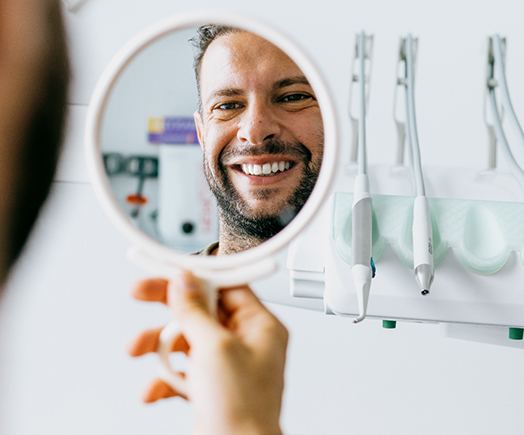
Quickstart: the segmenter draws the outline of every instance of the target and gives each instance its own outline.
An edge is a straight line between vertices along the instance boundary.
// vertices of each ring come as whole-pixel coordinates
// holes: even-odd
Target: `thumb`
[[[170,282],[168,290],[168,302],[181,329],[188,342],[192,345],[195,341],[208,340],[224,331],[222,327],[215,318],[213,313],[211,313],[210,300],[211,295],[203,282],[189,272],[183,272],[179,278]]]

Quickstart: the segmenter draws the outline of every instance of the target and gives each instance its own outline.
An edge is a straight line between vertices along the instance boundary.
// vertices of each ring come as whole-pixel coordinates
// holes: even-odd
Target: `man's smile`
[[[275,173],[283,172],[290,169],[291,165],[291,161],[279,161],[277,162],[268,162],[261,164],[244,164],[240,165],[243,172],[248,175],[265,176],[269,176],[277,174]]]
[[[265,185],[277,183],[285,179],[294,174],[300,165],[298,161],[289,157],[276,155],[276,156],[267,155],[263,156],[244,157],[237,160],[232,164],[228,164],[226,167],[231,170],[233,177],[237,179],[242,184],[246,182],[249,185]]]

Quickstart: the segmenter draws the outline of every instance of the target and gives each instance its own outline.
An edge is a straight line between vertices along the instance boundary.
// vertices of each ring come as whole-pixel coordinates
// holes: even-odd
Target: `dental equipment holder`
[[[402,83],[405,89],[405,97],[407,132],[416,196],[414,200],[412,233],[413,237],[413,270],[422,295],[429,294],[434,276],[433,251],[433,240],[431,216],[426,196],[417,129],[414,90],[414,68],[416,52],[418,43],[414,39],[410,33],[401,39],[399,54],[398,83]]]
[[[373,281],[373,297],[369,302],[366,318],[386,320],[385,326],[393,326],[395,321],[438,323],[446,326],[446,334],[451,337],[524,348],[524,326],[522,315],[524,300],[521,283],[524,276],[524,244],[522,237],[524,191],[516,171],[501,171],[496,165],[510,152],[502,125],[502,114],[516,119],[510,99],[504,67],[506,52],[505,40],[496,35],[489,38],[486,68],[484,115],[488,130],[490,150],[489,170],[459,167],[424,167],[424,182],[431,186],[432,198],[428,198],[431,209],[434,264],[439,271],[431,298],[421,298],[414,294],[415,282],[409,269],[413,268],[413,199],[405,194],[412,186],[410,160],[414,157],[404,152],[408,126],[406,88],[406,51],[401,40],[395,90],[394,118],[399,136],[393,171],[389,165],[372,165],[367,168],[373,192],[373,225],[372,252],[380,267],[380,273]],[[336,182],[333,200],[301,238],[293,243],[296,247],[288,258],[288,267],[291,271],[293,296],[312,302],[318,301],[318,309],[323,309],[325,313],[354,318],[359,314],[358,292],[352,281],[346,280],[352,269],[352,198],[351,185],[354,175],[354,165],[351,171],[342,171]],[[513,126],[522,139],[522,130],[517,120],[509,121]],[[509,330],[509,341],[501,329]],[[494,151],[498,141],[501,151]],[[414,38],[411,43],[416,49],[417,42]],[[417,60],[412,56],[412,66]],[[514,169],[520,169],[514,161]]]

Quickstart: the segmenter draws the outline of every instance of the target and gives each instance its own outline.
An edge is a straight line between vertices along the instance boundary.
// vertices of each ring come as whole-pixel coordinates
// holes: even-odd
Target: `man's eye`
[[[285,95],[278,100],[281,102],[295,102],[307,100],[312,98],[311,95],[299,93],[295,93],[293,94]]]
[[[223,103],[216,106],[215,109],[216,110],[221,110],[225,111],[230,110],[235,110],[241,108],[241,104],[236,102],[226,102],[228,103]]]

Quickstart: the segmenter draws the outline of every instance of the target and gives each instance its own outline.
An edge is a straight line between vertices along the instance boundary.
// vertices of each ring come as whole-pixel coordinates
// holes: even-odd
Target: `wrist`
[[[193,435],[282,435],[282,431],[279,424],[273,425],[254,423],[256,422],[246,422],[240,423],[237,424],[227,425],[227,427],[211,427],[204,425],[197,424]]]
[[[273,425],[265,425],[247,424],[243,426],[239,425],[238,429],[235,428],[235,433],[229,432],[233,435],[282,435],[282,432],[280,428],[279,424]]]

